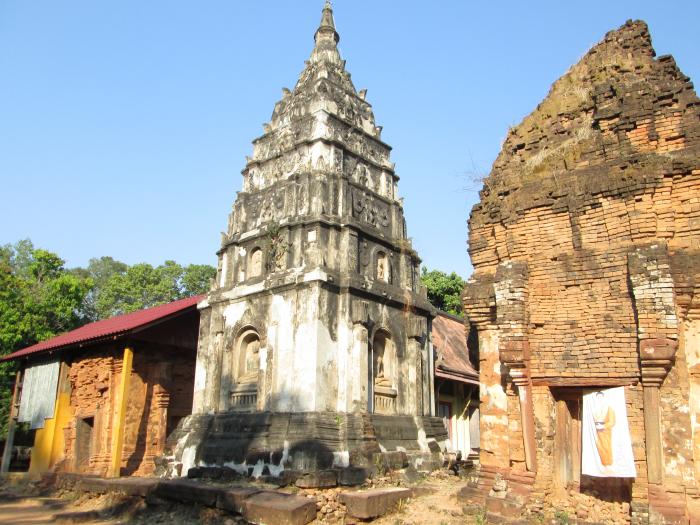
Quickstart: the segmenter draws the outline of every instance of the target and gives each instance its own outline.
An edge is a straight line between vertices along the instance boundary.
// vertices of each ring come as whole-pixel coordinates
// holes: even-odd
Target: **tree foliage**
[[[105,318],[146,308],[203,293],[209,290],[211,280],[217,271],[209,265],[189,265],[184,267],[173,261],[165,261],[164,264],[154,267],[146,263],[135,264],[127,268],[125,272],[114,272],[95,293],[95,311],[98,318]]]
[[[432,305],[439,309],[451,314],[458,315],[462,314],[461,294],[464,288],[465,282],[459,275],[454,272],[448,274],[439,270],[434,270],[428,271],[427,267],[423,267],[421,273],[421,280],[427,289],[428,299]]]
[[[93,281],[93,286],[85,298],[82,308],[84,315],[88,320],[93,321],[101,319],[97,309],[97,300],[100,292],[110,280],[116,275],[122,275],[127,271],[128,265],[122,262],[116,260],[108,256],[104,256],[99,258],[90,258],[87,268],[75,268],[70,271],[74,274],[85,278],[89,278]]]
[[[0,355],[7,354],[58,334],[75,328],[84,322],[82,304],[93,284],[91,279],[73,274],[65,269],[63,260],[52,252],[35,248],[29,240],[23,240],[15,244],[0,247]],[[0,368],[0,435],[4,435],[14,376],[14,363],[1,363]]]

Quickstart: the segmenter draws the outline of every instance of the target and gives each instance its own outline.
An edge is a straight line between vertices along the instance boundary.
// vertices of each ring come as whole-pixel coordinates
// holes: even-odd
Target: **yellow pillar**
[[[128,394],[129,382],[132,368],[133,352],[131,348],[127,347],[124,350],[119,389],[117,395],[116,411],[113,428],[112,450],[110,467],[107,473],[108,477],[120,477],[120,472],[123,447],[125,419],[128,400]]]
[[[43,428],[36,430],[34,443],[31,453],[29,475],[30,479],[36,479],[53,468],[57,462],[63,458],[64,454],[65,442],[63,430],[69,423],[72,416],[70,405],[70,386],[68,380],[68,366],[61,362],[59,374],[57,394],[55,400],[54,413],[52,418],[46,418]]]

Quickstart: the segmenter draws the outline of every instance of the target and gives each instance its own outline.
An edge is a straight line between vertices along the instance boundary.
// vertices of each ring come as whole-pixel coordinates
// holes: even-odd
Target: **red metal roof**
[[[200,301],[205,298],[205,295],[199,295],[146,309],[113,317],[88,324],[69,332],[59,335],[26,348],[17,351],[4,357],[0,361],[11,360],[46,351],[93,342],[107,338],[114,338],[146,326],[194,307]]]
[[[463,322],[439,311],[432,324],[432,333],[433,343],[436,353],[435,376],[447,379],[478,384],[479,375],[470,362],[468,357],[467,340],[465,329]]]

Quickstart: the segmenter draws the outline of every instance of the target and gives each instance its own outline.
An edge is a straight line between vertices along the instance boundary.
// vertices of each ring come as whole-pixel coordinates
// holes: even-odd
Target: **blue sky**
[[[241,185],[241,169],[284,87],[292,88],[311,50],[323,0],[246,2],[221,0],[193,1],[155,0],[85,1],[0,0],[0,245],[29,237],[39,246],[58,252],[70,266],[85,265],[91,257],[109,255],[129,263],[144,262],[216,263],[215,253],[231,206]],[[411,238],[427,266],[468,276],[471,272],[466,247],[468,212],[479,197],[475,176],[487,174],[509,126],[517,124],[547,93],[551,85],[597,41],[630,18],[647,20],[658,55],[672,53],[685,74],[700,79],[700,59],[697,24],[700,19],[700,2],[595,1],[581,2],[509,2],[336,0],[334,8],[341,50],[358,89],[366,87],[384,138],[392,146]]]

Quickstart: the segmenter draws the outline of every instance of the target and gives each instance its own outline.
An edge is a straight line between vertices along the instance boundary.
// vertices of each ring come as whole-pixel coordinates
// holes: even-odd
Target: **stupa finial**
[[[332,6],[330,0],[326,0],[322,12],[322,16],[320,24],[314,36],[317,46],[324,40],[328,40],[331,36],[334,41],[337,44],[340,38],[335,28]]]

